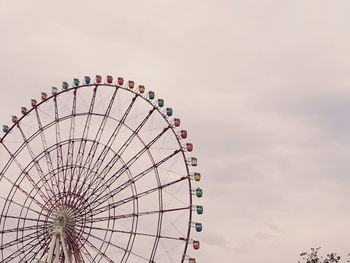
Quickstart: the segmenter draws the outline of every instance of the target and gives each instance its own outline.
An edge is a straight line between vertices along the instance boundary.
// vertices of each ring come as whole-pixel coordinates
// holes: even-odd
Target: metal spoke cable
[[[54,183],[52,183],[52,176],[50,180],[51,184],[48,183],[48,181],[45,181],[44,176],[43,170],[41,167],[39,162],[35,160],[34,152],[29,144],[27,139],[20,125],[18,123],[16,126],[19,130],[22,136],[23,140],[23,141],[25,144],[29,154],[36,169],[40,179],[44,185],[46,192],[48,197],[52,197],[54,196],[54,192],[53,187]]]
[[[38,110],[39,109],[35,108],[36,118],[37,116],[37,121],[39,129],[42,144],[44,152],[45,152],[45,156],[48,170],[51,172],[53,169],[53,165],[51,157],[49,152],[46,151],[46,150],[48,147],[46,137],[44,133],[44,131],[41,120],[39,115]],[[56,180],[57,186],[58,184]]]
[[[111,185],[134,163],[151,147],[169,128],[170,127],[165,127],[162,132],[159,134],[149,143],[133,157],[124,165],[116,172],[115,171],[114,175],[107,179],[105,182],[109,187]],[[93,195],[102,190],[100,184],[97,184],[97,185],[93,191],[89,194],[89,199]],[[151,170],[158,166],[156,166],[149,168],[147,173]],[[170,158],[173,156],[172,154]]]
[[[92,115],[94,109],[96,98],[97,91],[97,87],[96,86],[93,90],[93,94],[91,100],[88,113],[87,114],[86,120],[83,131],[82,138],[79,145],[78,152],[73,170],[73,174],[75,174],[77,168],[78,169],[78,173],[77,171],[78,177],[77,181],[77,185],[80,180],[80,176],[82,172],[80,167],[83,167],[83,159],[86,147],[86,145],[89,133],[91,123]]]
[[[137,217],[150,215],[162,213],[176,212],[177,211],[190,209],[192,207],[182,207],[178,208],[168,209],[160,211],[158,210],[150,211],[135,213],[127,214],[123,215],[111,216],[98,218],[94,218],[89,220],[86,221],[88,222],[98,222],[111,220],[115,220],[128,218],[133,217]]]
[[[102,199],[107,197],[114,196],[119,193],[132,184],[139,180],[150,172],[157,167],[158,167],[174,156],[180,152],[180,150],[178,150],[173,153],[157,163],[153,166],[149,167],[142,172],[117,187],[110,192],[107,196],[102,193],[99,195],[100,194],[95,195],[97,196],[94,200],[93,198],[93,202],[96,202]],[[120,173],[117,175],[120,176]],[[125,171],[126,170],[122,171],[125,172]],[[107,182],[108,184],[110,183],[108,182]],[[112,185],[112,184],[113,183],[109,184]]]
[[[137,96],[135,96],[132,100],[132,101],[129,105],[122,118],[119,122],[117,126],[114,130],[112,134],[109,138],[107,145],[111,144],[112,141],[113,143],[118,134],[130,111],[136,100]],[[100,140],[103,130],[103,128],[101,128],[102,124],[104,128],[104,126],[107,119],[107,117],[101,124],[100,128],[97,134],[95,139],[97,143],[94,146],[96,147],[91,147],[91,149],[88,156],[87,161],[84,166],[90,167],[92,163],[93,157],[95,155],[97,148],[97,144]],[[88,178],[90,174],[86,174],[88,175],[84,178]],[[79,194],[81,191],[81,187],[78,192]],[[83,184],[82,185],[87,181],[85,180]],[[84,192],[83,195],[85,194]],[[92,151],[92,155],[91,153]]]
[[[93,211],[93,215],[94,215],[107,211],[111,206],[111,208],[115,208],[132,201],[136,199],[139,199],[150,194],[159,190],[159,189],[163,189],[166,188],[186,179],[187,178],[181,178],[179,179],[174,181],[160,186],[155,187],[146,191],[136,194],[124,199],[116,201],[116,202],[109,205],[103,206],[105,207],[98,208],[99,205],[110,199],[105,200],[101,203],[97,203],[96,206],[94,206],[92,207]],[[113,195],[115,195],[122,191],[118,191],[118,192]],[[107,196],[107,198],[113,197],[111,196]]]

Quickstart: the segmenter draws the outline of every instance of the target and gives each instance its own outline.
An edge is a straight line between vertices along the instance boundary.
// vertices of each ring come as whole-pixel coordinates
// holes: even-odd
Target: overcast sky
[[[0,37],[1,123],[9,123],[12,113],[18,114],[20,106],[29,104],[30,98],[39,96],[41,91],[48,91],[51,85],[60,85],[61,81],[94,74],[121,76],[152,88],[172,106],[189,132],[189,139],[193,141],[203,177],[204,199],[199,201],[205,206],[205,213],[198,221],[203,221],[202,248],[197,257],[199,263],[216,261],[248,263],[297,262],[298,254],[315,246],[322,246],[324,252],[335,251],[343,255],[350,253],[350,173],[350,0],[190,0],[88,1],[0,0]]]

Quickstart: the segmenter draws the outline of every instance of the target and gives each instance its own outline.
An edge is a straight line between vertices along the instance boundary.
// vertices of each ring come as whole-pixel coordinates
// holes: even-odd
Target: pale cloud
[[[170,104],[181,118],[195,146],[194,154],[198,156],[203,179],[205,213],[201,219],[204,225],[202,250],[196,253],[199,262],[210,262],[222,260],[246,263],[296,262],[300,252],[319,245],[346,255],[348,251],[350,214],[348,210],[350,154],[350,74],[349,1],[314,0],[310,1],[246,0],[224,1],[98,1],[61,1],[54,4],[46,1],[0,1],[0,76],[2,81],[1,92],[1,123],[8,123],[10,117],[22,105],[28,105],[30,97],[38,97],[41,91],[77,76],[100,74],[120,75],[143,83],[154,90]]]

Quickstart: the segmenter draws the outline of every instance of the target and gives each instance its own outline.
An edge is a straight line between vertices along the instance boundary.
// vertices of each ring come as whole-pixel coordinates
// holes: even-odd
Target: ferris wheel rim
[[[140,96],[144,101],[148,102],[169,125],[169,129],[171,130],[175,137],[181,150],[180,151],[182,155],[185,164],[187,175],[190,175],[189,166],[186,160],[185,152],[182,148],[180,140],[177,136],[174,128],[171,124],[166,116],[153,104],[142,95],[127,88],[121,86],[108,84],[100,84],[93,84],[81,85],[64,90],[56,94],[51,96],[45,100],[42,101],[36,106],[31,109],[18,120],[18,123],[29,114],[33,111],[37,110],[42,104],[47,103],[53,99],[64,93],[71,91],[76,91],[81,88],[88,87],[95,87],[96,90],[99,87],[113,87],[117,89],[122,89],[135,94],[135,98]],[[0,139],[0,144],[3,144],[4,139],[6,138],[16,126],[18,124],[13,124],[8,133],[7,133],[2,137]],[[192,196],[190,193],[189,197],[190,203],[189,207],[188,207],[190,211],[189,216],[189,222],[192,222],[192,209],[191,211],[192,203]],[[188,225],[187,237],[187,241],[190,235],[190,231],[191,227]],[[188,242],[186,242],[185,248],[183,254],[186,255],[188,246]],[[187,178],[189,185],[189,189],[192,189],[191,182],[190,178]],[[52,121],[52,125],[54,125],[59,121],[56,120]],[[1,171],[1,176],[0,181],[2,180],[3,174],[6,174]],[[66,118],[69,119],[73,116],[71,115],[67,115]],[[97,115],[96,113],[86,113],[88,114]],[[37,137],[38,135],[33,134],[33,138]],[[0,222],[3,215],[0,213]],[[18,149],[20,153],[24,148]],[[148,152],[152,157],[152,155],[148,150]],[[127,126],[124,122],[123,125]],[[40,157],[44,159],[44,156]],[[43,152],[39,154],[40,156]],[[12,193],[10,191],[9,195]],[[107,118],[111,118],[110,116]]]

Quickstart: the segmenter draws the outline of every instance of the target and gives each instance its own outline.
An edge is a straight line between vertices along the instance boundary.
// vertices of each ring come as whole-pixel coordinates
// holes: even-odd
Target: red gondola
[[[95,82],[97,83],[101,83],[102,81],[102,77],[100,75],[96,75]]]
[[[18,117],[16,116],[12,116],[12,123],[16,124],[18,121]]]
[[[124,83],[124,79],[122,77],[118,77],[118,85],[122,86]]]
[[[107,83],[111,84],[112,82],[113,84],[113,77],[111,76],[107,76]]]
[[[194,241],[193,242],[193,248],[197,250],[200,248],[200,242],[196,240]]]
[[[186,149],[189,153],[190,152],[193,150],[193,144],[191,143],[187,143],[186,145]]]
[[[175,117],[174,122],[175,127],[179,127],[181,123],[180,119],[176,118]]]
[[[37,101],[34,99],[32,99],[31,102],[32,107],[36,107],[37,105]]]

